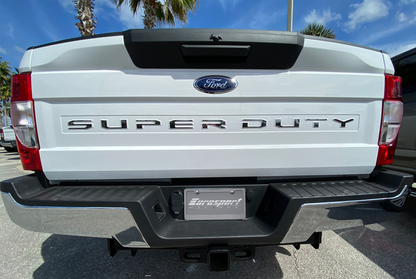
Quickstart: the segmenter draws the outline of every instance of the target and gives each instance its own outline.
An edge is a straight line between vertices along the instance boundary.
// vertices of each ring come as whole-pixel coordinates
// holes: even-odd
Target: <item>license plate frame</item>
[[[185,220],[242,220],[246,218],[246,209],[245,188],[188,188],[184,190],[184,216]]]

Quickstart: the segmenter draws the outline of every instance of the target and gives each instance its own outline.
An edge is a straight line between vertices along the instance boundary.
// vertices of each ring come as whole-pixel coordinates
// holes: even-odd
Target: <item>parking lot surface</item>
[[[416,198],[409,198],[403,212],[393,213],[391,221],[350,229],[324,232],[322,246],[318,251],[308,245],[302,246],[298,251],[292,246],[273,246],[257,248],[255,260],[232,263],[230,271],[220,273],[207,272],[207,265],[182,263],[179,258],[179,252],[174,250],[139,250],[134,258],[128,251],[120,251],[112,259],[107,250],[107,244],[105,239],[88,238],[30,232],[23,229],[12,223],[7,214],[2,201],[0,201],[0,239],[1,243],[0,264],[0,278],[155,278],[302,278],[414,278],[416,273]],[[30,173],[22,170],[18,154],[5,152],[1,147],[0,152],[0,181]]]

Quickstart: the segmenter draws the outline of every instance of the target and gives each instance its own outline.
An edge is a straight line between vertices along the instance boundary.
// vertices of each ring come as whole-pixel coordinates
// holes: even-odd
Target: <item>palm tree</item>
[[[0,99],[4,101],[7,101],[10,97],[10,93],[11,75],[11,67],[9,66],[10,62],[6,61],[1,62],[2,58],[0,56]]]
[[[151,29],[159,25],[167,24],[175,26],[175,20],[178,20],[186,25],[188,18],[188,11],[195,11],[197,4],[198,0],[165,0],[163,3],[159,0],[112,0],[117,5],[118,9],[124,3],[128,4],[134,15],[135,15],[140,7],[144,9],[144,14],[143,18],[144,28]]]
[[[335,39],[336,37],[334,32],[335,31],[330,28],[325,28],[324,24],[312,23],[314,24],[308,24],[305,28],[300,31],[300,33],[307,35],[319,36],[329,38]]]
[[[94,5],[94,0],[74,0],[73,2],[78,13],[76,17],[74,17],[80,21],[74,25],[80,30],[81,36],[89,36],[94,35],[94,30],[96,26],[96,18],[93,13]]]
[[[7,109],[10,105],[11,87],[11,77],[12,73],[9,64],[11,64],[7,61],[5,61],[1,62],[2,58],[0,56],[0,91],[1,109],[1,113],[5,116],[8,114]],[[7,121],[7,117],[5,117],[5,119],[6,123],[4,124],[8,124]]]

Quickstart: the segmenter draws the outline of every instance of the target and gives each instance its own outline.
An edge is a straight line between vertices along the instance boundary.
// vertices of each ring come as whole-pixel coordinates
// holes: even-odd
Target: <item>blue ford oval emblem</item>
[[[210,94],[221,94],[229,92],[233,90],[237,87],[238,83],[235,79],[223,76],[205,76],[207,77],[202,77],[194,81],[194,88],[202,92]]]

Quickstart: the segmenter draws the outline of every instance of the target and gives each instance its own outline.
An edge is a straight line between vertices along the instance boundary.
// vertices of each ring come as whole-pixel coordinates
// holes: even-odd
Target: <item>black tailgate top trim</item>
[[[140,68],[188,68],[211,69],[288,69],[292,67],[296,61],[303,47],[304,41],[304,36],[298,33],[290,32],[251,30],[221,29],[136,29],[124,31],[124,42],[128,52],[134,64]],[[211,47],[215,45],[227,47],[249,46],[249,54],[243,59],[224,59],[223,55],[214,56],[202,53],[199,55],[194,55],[192,60],[182,54],[183,46],[189,48],[193,45],[203,48],[201,46]]]

